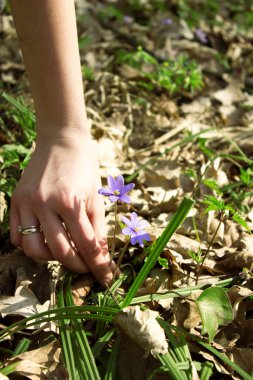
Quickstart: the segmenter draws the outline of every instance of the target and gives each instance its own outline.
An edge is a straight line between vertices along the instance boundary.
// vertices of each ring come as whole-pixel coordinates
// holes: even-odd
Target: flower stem
[[[113,281],[115,277],[117,272],[118,272],[118,270],[120,266],[125,253],[129,245],[130,241],[131,240],[127,240],[119,256],[119,258],[117,262],[116,267],[113,274]]]
[[[116,242],[116,234],[118,221],[117,214],[117,202],[115,202],[114,205],[114,215],[115,219],[114,232],[112,246],[110,257],[110,261],[112,261],[114,257]]]

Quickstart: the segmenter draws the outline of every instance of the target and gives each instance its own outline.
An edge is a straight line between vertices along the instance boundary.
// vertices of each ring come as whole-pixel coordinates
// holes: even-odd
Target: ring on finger
[[[18,231],[23,235],[29,235],[35,233],[39,233],[43,230],[42,229],[40,225],[38,226],[33,225],[31,226],[20,226],[22,225],[18,226]]]

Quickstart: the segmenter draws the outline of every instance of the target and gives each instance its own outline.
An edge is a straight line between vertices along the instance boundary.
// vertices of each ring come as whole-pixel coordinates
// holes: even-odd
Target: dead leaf
[[[227,351],[227,354],[230,359],[231,360],[249,374],[249,375],[253,373],[253,349],[251,348],[239,348],[235,347],[231,350]]]
[[[245,100],[245,96],[241,90],[241,83],[236,80],[233,80],[225,89],[217,91],[213,94],[213,98],[217,100],[221,103],[226,106],[229,106],[233,104],[241,102]]]
[[[48,263],[41,260],[36,261],[29,257],[25,255],[21,249],[16,249],[12,254],[5,256],[0,257],[0,285],[1,295],[8,295],[12,296],[14,293],[16,288],[20,285],[22,281],[31,281],[30,288],[36,296],[40,303],[44,303],[46,300],[50,299],[51,291],[50,287],[51,279],[51,274],[48,268]],[[49,285],[45,287],[45,283]]]
[[[20,362],[17,364],[16,371],[17,373],[29,379],[33,380],[37,380],[58,379],[67,380],[69,377],[61,357],[61,350],[59,342],[57,340],[47,345],[32,351],[28,351],[15,357],[15,358],[9,360],[6,364],[10,364]]]
[[[182,327],[189,330],[197,328],[200,325],[201,321],[200,313],[199,313],[197,305],[196,305],[195,301],[199,296],[202,292],[201,290],[199,291],[193,292],[190,297],[190,299],[182,299],[178,298],[174,300],[173,308],[174,324],[180,327]]]
[[[95,282],[94,278],[90,273],[78,276],[78,278],[74,280],[71,286],[71,292],[73,297],[74,303],[76,306],[80,306],[84,304],[84,299],[86,298]]]
[[[229,247],[238,246],[240,237],[240,228],[237,223],[236,223],[232,220],[227,219],[223,222],[220,224],[220,220],[216,218],[216,212],[214,211],[210,211],[208,212],[207,221],[207,227],[208,241],[210,242],[213,238],[213,236],[215,233],[217,231],[215,238],[214,237],[213,243],[216,243],[220,245],[220,246],[224,246]],[[218,232],[217,229],[219,225],[219,224],[221,225],[220,226],[218,230]]]
[[[158,293],[162,293],[166,292],[170,289],[171,289],[172,284],[171,283],[171,277],[168,271],[163,269],[158,268],[154,268],[150,273],[149,276],[138,291],[137,296],[139,296],[147,294]],[[171,305],[173,302],[173,298],[170,298],[166,299],[162,299],[157,301],[157,303],[163,307],[165,309],[169,309]]]
[[[159,315],[159,313],[148,309],[144,311],[140,310],[140,306],[131,306],[126,308],[125,308],[115,316],[114,320],[115,324],[119,326],[122,331],[127,335],[135,342],[141,346],[145,352],[145,357],[147,357],[150,353],[154,355],[159,353],[164,354],[168,352],[168,343],[167,343],[164,331],[159,324],[156,319]]]
[[[10,315],[17,315],[27,317],[49,310],[50,304],[50,300],[46,301],[43,305],[40,304],[37,298],[28,286],[32,283],[29,281],[23,281],[18,287],[15,292],[15,296],[0,296],[0,312],[3,317]],[[41,327],[45,325],[45,323],[39,323],[41,324],[34,325],[26,328],[31,329],[36,329]]]
[[[142,348],[128,336],[122,333],[120,347],[118,355],[118,367],[120,378],[122,380],[134,380],[147,379],[150,374],[154,371],[154,369],[160,366],[159,362],[152,356],[145,357],[145,350]],[[157,380],[167,380],[169,376],[165,373],[159,373],[152,379]]]

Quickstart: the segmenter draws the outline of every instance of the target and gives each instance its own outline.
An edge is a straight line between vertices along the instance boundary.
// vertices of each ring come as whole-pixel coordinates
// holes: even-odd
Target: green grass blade
[[[67,317],[69,319],[78,319],[76,318],[91,320],[91,319],[98,320],[102,320],[107,322],[111,322],[113,320],[113,316],[118,313],[118,309],[113,308],[109,307],[89,306],[75,306],[71,307],[60,307],[36,314],[16,322],[0,331],[0,341],[4,339],[9,335],[13,334],[25,328],[33,326],[34,324],[38,324],[55,320],[60,320]],[[80,317],[75,313],[80,312]],[[86,312],[86,315],[81,313]],[[110,315],[104,315],[108,313]],[[68,313],[68,315],[65,314]]]
[[[174,215],[169,223],[161,235],[153,246],[147,260],[146,261],[141,270],[134,281],[127,294],[121,306],[123,308],[130,305],[133,298],[151,270],[154,266],[159,256],[169,240],[173,234],[185,219],[192,206],[195,202],[193,200],[188,198],[184,198],[177,211]]]
[[[97,357],[108,342],[112,337],[114,333],[114,329],[112,329],[108,331],[103,336],[98,339],[97,339],[92,348],[92,352],[95,359]]]
[[[22,338],[13,352],[12,356],[10,357],[13,357],[21,354],[27,351],[31,343],[31,340],[28,339],[24,337],[25,338]]]
[[[62,348],[66,366],[69,374],[70,380],[78,380],[74,355],[72,344],[72,341],[69,329],[69,323],[70,323],[69,319],[64,319],[60,321],[59,320],[59,325],[60,333]],[[61,307],[65,306],[63,291],[63,290],[62,286],[61,286],[58,293],[58,305]]]
[[[19,362],[12,363],[8,365],[0,370],[0,374],[7,376],[17,371],[16,370],[16,369],[19,364],[23,362],[21,361],[17,361]]]
[[[118,337],[115,341],[113,345],[111,353],[109,359],[108,364],[105,375],[104,380],[117,380],[116,376],[117,368],[117,361],[120,344],[120,338]]]
[[[71,335],[76,342],[79,350],[77,355],[80,355],[80,365],[83,361],[84,366],[81,365],[80,368],[83,372],[79,374],[82,380],[100,380],[100,376],[96,365],[95,360],[88,341],[87,337],[80,319],[72,320],[71,323],[73,327],[71,331]],[[71,292],[71,281],[69,278],[68,284],[66,290],[66,302],[68,306],[74,306],[74,304]],[[84,368],[84,373],[83,371]]]
[[[213,373],[213,363],[209,362],[205,362],[202,367],[201,375],[200,376],[200,380],[209,380],[210,376],[211,377]]]
[[[178,362],[182,362],[187,361],[187,357],[182,347],[178,341],[173,334],[168,323],[161,319],[158,319],[159,324],[161,325],[164,330],[173,349],[173,351],[176,355],[177,359]]]
[[[28,115],[31,121],[34,123],[36,122],[35,116],[33,112],[29,110],[26,106],[22,105],[21,102],[18,101],[14,98],[6,93],[3,93],[2,96],[4,99],[14,107],[21,113],[25,115]]]
[[[230,367],[236,372],[245,380],[252,380],[252,375],[249,374],[223,354],[210,345],[202,341],[197,340],[199,344],[206,348],[207,350],[211,352],[222,361]]]
[[[131,272],[130,272],[129,268],[126,268],[123,273],[121,273],[119,277],[113,282],[109,289],[108,289],[104,292],[99,294],[98,301],[100,306],[105,307],[117,307],[120,311],[120,307],[117,303],[117,299],[114,295],[116,291],[122,284],[127,278]],[[96,325],[96,338],[98,339],[103,336],[106,332],[107,328],[107,324],[101,321],[99,322]]]
[[[182,297],[187,297],[194,291],[201,289],[205,289],[209,287],[213,286],[213,284],[202,284],[200,285],[194,286],[176,289],[175,291],[172,290],[167,292],[161,293],[154,293],[142,296],[139,296],[132,299],[131,304],[131,305],[143,303],[147,302],[158,301],[162,299],[175,298]],[[215,286],[226,287],[234,283],[237,278],[236,276],[235,278],[231,278],[224,280],[218,281],[215,285]]]
[[[171,328],[174,330],[179,334],[181,334],[195,341],[206,349],[220,359],[224,363],[228,366],[230,367],[236,372],[245,380],[252,380],[252,375],[249,374],[223,354],[209,344],[203,341],[196,336],[193,335],[189,333],[184,330],[179,328],[172,325],[171,324]]]
[[[172,357],[170,353],[168,353],[164,355],[158,355],[156,356],[160,361],[164,367],[168,370],[170,377],[170,379],[175,380],[189,380],[191,379],[187,378],[185,373],[180,370],[175,362]]]

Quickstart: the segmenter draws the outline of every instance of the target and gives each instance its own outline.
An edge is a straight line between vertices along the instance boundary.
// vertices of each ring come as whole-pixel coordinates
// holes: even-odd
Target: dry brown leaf
[[[84,304],[84,299],[86,298],[95,282],[94,278],[90,273],[78,276],[78,278],[74,280],[71,286],[71,292],[73,297],[74,303],[76,306],[80,306]]]
[[[35,350],[25,352],[8,361],[7,364],[10,364],[18,362],[16,369],[17,373],[29,379],[33,380],[37,380],[58,379],[66,380],[69,378],[65,367],[61,358],[61,350],[60,345],[58,341],[53,342]]]
[[[233,324],[236,328],[236,333],[239,334],[239,337],[237,346],[247,348],[252,347],[253,343],[253,319],[247,319],[247,313],[252,313],[253,309],[253,301],[247,297],[252,296],[253,292],[249,289],[241,286],[234,286],[227,291],[228,295],[234,310],[235,318]],[[229,325],[228,328],[229,331]]]
[[[174,300],[173,308],[174,324],[180,327],[182,327],[188,330],[194,329],[199,326],[201,322],[201,318],[196,304],[195,301],[202,292],[201,290],[192,293],[190,299],[182,299],[178,298]]]
[[[145,295],[146,294],[159,293],[163,293],[168,292],[172,285],[171,281],[171,277],[168,271],[160,268],[155,268],[150,272],[149,276],[146,280],[142,286],[138,291],[137,296]],[[171,298],[167,298],[169,299],[162,299],[157,301],[159,305],[160,305],[165,309],[169,309],[172,303],[173,303],[173,299]]]
[[[251,348],[239,348],[235,347],[231,350],[227,351],[227,355],[230,359],[231,360],[249,374],[253,374],[253,349]]]
[[[140,306],[132,306],[125,308],[115,316],[114,320],[115,324],[119,326],[122,331],[127,335],[135,342],[141,346],[145,352],[145,358],[150,354],[164,354],[168,352],[168,343],[167,343],[164,331],[159,324],[156,319],[159,315],[159,313],[148,309],[144,311],[140,310]]]
[[[246,250],[242,251],[237,251],[230,254],[225,255],[225,257],[220,261],[216,263],[214,267],[215,271],[220,271],[221,273],[234,274],[243,269],[244,267],[249,269],[252,267],[253,263],[253,253]]]
[[[40,303],[43,303],[50,298],[50,289],[51,275],[48,269],[48,263],[41,260],[36,261],[29,257],[25,256],[24,252],[20,249],[17,249],[11,254],[0,258],[0,283],[1,295],[8,295],[12,296],[14,293],[16,288],[20,285],[22,281],[31,281],[30,289],[34,292]],[[45,286],[46,283],[49,286]]]
[[[232,104],[241,102],[245,100],[245,96],[241,90],[241,83],[235,80],[236,81],[231,81],[231,82],[225,89],[221,90],[218,91],[213,94],[213,98],[217,100],[223,104],[223,105],[228,106],[232,105]]]
[[[210,211],[208,212],[207,221],[207,227],[208,241],[210,242],[213,238],[214,233],[217,231],[216,235],[212,243],[216,243],[220,245],[220,246],[224,246],[229,247],[236,246],[239,244],[240,234],[240,228],[237,223],[231,220],[226,219],[225,221],[220,223],[220,221],[216,217],[216,212],[214,211]],[[217,230],[217,229],[219,225],[220,224],[218,231]]]
[[[32,283],[29,281],[23,281],[18,287],[15,292],[15,296],[0,296],[0,312],[3,317],[10,315],[17,315],[27,317],[49,310],[50,304],[50,300],[46,301],[43,305],[40,304],[37,298],[28,286]],[[46,323],[41,323],[28,327],[28,329],[36,329],[42,327]]]
[[[120,378],[122,380],[134,380],[147,379],[154,369],[160,366],[159,362],[155,358],[150,355],[148,357],[144,357],[145,352],[142,348],[126,335],[122,332],[121,342],[119,351],[118,356],[118,367]],[[169,376],[165,373],[159,373],[152,379],[157,380],[167,380]]]

